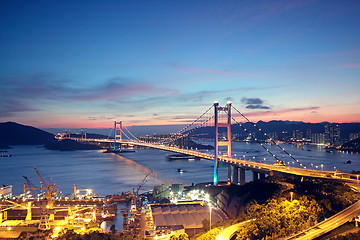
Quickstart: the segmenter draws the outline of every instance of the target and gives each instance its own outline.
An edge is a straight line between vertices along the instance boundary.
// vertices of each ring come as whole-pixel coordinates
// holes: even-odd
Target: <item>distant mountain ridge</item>
[[[8,122],[4,123],[0,123],[0,146],[17,145],[44,145],[56,141],[53,134],[31,126],[22,125],[14,122]],[[306,130],[311,130],[312,133],[324,133],[324,128],[326,124],[337,124],[340,126],[341,136],[342,139],[348,139],[350,133],[356,133],[360,132],[360,123],[330,123],[326,122],[318,123],[310,123],[290,121],[280,121],[276,120],[267,122],[260,121],[255,124],[266,133],[277,132],[280,139],[282,132],[286,132],[291,135],[294,130],[299,130],[303,132],[305,138]],[[191,136],[198,135],[207,138],[214,138],[215,131],[214,131],[213,127],[203,127],[205,128],[200,128],[192,132]],[[238,134],[244,137],[248,136],[242,129],[241,127],[236,124],[232,124],[232,134]],[[250,123],[242,123],[243,127],[250,131],[255,133],[258,138],[262,135],[257,133]],[[88,133],[87,134],[88,137],[99,137],[104,138],[104,136]],[[88,128],[88,132],[92,131]]]
[[[360,138],[357,138],[342,145],[340,149],[343,150],[356,151],[360,151]]]
[[[21,145],[42,145],[56,141],[56,140],[53,134],[47,132],[37,128],[30,126],[23,125],[13,122],[6,122],[4,123],[0,123],[0,146]]]
[[[299,130],[303,133],[305,138],[307,129],[314,133],[324,133],[326,123],[327,124],[339,124],[340,130],[341,138],[345,140],[349,140],[349,133],[356,133],[360,132],[360,123],[331,123],[327,122],[317,123],[309,123],[293,121],[284,121],[275,120],[267,122],[260,121],[256,123],[256,126],[264,132],[269,133],[277,133],[280,139],[285,139],[291,135],[292,135],[293,131]],[[214,127],[203,127],[205,128],[200,128],[192,132],[191,136],[197,135],[206,138],[215,138],[215,132]],[[237,124],[232,124],[231,129],[232,134],[239,134],[239,139],[246,137],[248,134]],[[255,134],[257,138],[264,138],[250,123],[246,122],[241,125],[249,131]]]

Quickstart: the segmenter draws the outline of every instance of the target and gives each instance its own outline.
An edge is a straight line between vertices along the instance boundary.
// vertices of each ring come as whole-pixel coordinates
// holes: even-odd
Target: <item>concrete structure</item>
[[[219,151],[219,147],[226,147],[226,152],[222,154],[224,156],[231,157],[231,101],[230,103],[229,101],[225,107],[220,107],[218,102],[214,102],[214,118],[215,124],[214,122],[215,131],[214,154],[214,172],[213,183],[216,187],[218,183],[218,171]],[[219,129],[221,128],[226,128],[226,135],[225,139],[219,139]],[[232,178],[231,165],[229,165],[228,168],[228,183],[232,182]],[[226,122],[220,122],[220,115],[221,113],[225,113],[227,115],[223,118],[226,119]]]
[[[115,121],[114,126],[114,151],[116,151],[116,144],[118,141],[121,142],[122,140],[122,121],[119,122]],[[120,143],[120,150],[122,150],[122,144]],[[119,127],[116,126],[120,125],[119,126]]]
[[[214,210],[213,208],[210,213],[210,208],[206,205],[196,204],[171,204],[169,205],[150,205],[151,209],[151,216],[153,221],[153,225],[155,229],[159,229],[164,228],[168,229],[179,230],[179,226],[182,226],[186,233],[190,236],[192,236],[198,232],[203,227],[202,223],[204,219],[209,220],[210,218],[210,214],[211,212],[211,223],[214,224],[217,222],[222,220],[219,216]]]

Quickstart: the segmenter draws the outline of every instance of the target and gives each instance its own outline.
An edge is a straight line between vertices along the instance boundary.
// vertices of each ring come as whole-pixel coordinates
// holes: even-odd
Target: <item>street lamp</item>
[[[357,177],[357,183],[358,185],[359,176],[358,174]]]
[[[210,215],[209,226],[211,232],[211,208],[212,210],[211,204],[209,204],[209,209]]]
[[[291,203],[293,199],[293,192],[291,192]]]
[[[323,170],[324,165],[322,163],[321,166],[322,172]]]

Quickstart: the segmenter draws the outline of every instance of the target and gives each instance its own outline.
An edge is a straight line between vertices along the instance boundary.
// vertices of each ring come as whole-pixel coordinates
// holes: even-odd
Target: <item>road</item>
[[[332,171],[312,170],[304,168],[300,168],[285,166],[280,166],[276,165],[257,162],[245,160],[224,156],[219,156],[218,158],[220,162],[231,164],[239,167],[259,172],[270,174],[270,172],[276,172],[294,175],[308,177],[313,177],[327,179],[333,179],[350,182],[356,182],[357,178],[357,174],[343,174]],[[124,141],[123,144],[130,144],[147,147],[169,151],[184,154],[190,155],[205,159],[214,160],[214,155],[206,152],[201,152],[194,150],[182,149],[175,147],[171,147],[159,144],[140,142]]]
[[[267,173],[276,172],[307,177],[330,179],[343,182],[346,182],[358,191],[359,191],[358,183],[358,175],[354,174],[340,174],[335,172],[315,170],[303,169],[292,167],[282,166],[278,166],[270,164],[261,163],[223,156],[219,156],[219,161],[237,166],[243,168],[250,169],[254,171]],[[360,200],[354,204],[328,219],[300,233],[287,239],[313,239],[330,231],[360,215]],[[206,159],[214,160],[214,155],[208,153],[200,152],[193,150],[183,149],[161,145],[141,142],[134,142],[129,141],[121,143],[131,144],[180,153],[195,156]],[[221,238],[216,239],[229,239],[237,229],[239,225],[234,225],[227,228],[220,234]],[[108,140],[103,140],[93,139],[92,141],[98,142],[105,141],[110,141]]]
[[[304,231],[292,236],[286,239],[291,240],[289,239],[306,240],[313,239],[322,235],[342,225],[360,215],[360,201],[359,201],[354,204],[350,206],[342,211],[327,219],[308,229]],[[360,188],[358,184],[347,184],[358,191],[360,190]]]
[[[230,226],[222,230],[221,233],[216,236],[216,240],[227,240],[231,238],[233,236],[240,226],[245,224],[251,221],[253,221],[253,219],[245,221],[244,221]]]

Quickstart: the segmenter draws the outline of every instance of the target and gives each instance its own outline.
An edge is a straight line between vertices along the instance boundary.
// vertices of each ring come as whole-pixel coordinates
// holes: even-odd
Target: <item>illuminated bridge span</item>
[[[245,170],[252,170],[252,179],[265,178],[266,175],[294,175],[308,177],[334,179],[341,181],[356,182],[358,175],[337,173],[333,171],[312,170],[308,169],[258,127],[239,111],[228,102],[225,107],[220,107],[217,101],[211,107],[190,124],[175,134],[169,134],[170,137],[158,140],[155,142],[141,141],[135,136],[125,127],[123,127],[122,122],[115,122],[114,127],[114,139],[86,139],[86,141],[114,143],[114,151],[117,145],[122,149],[122,145],[134,145],[148,147],[197,157],[214,161],[214,167],[213,184],[218,185],[218,172],[219,162],[228,166],[228,177],[227,182],[241,185],[245,184]],[[231,123],[233,120],[252,140],[258,142],[260,146],[274,158],[274,164],[261,163],[232,157],[231,150]],[[200,130],[210,126],[215,130],[214,147],[213,154],[195,149],[185,149],[181,142],[184,138],[190,138],[203,137],[204,133]],[[300,166],[299,168],[287,166],[263,143],[248,129],[231,115],[232,110],[235,110],[235,115],[243,118],[251,126],[260,133],[270,142]],[[123,136],[127,137],[124,140]]]
[[[116,146],[119,145],[121,150],[123,145],[134,145],[153,148],[197,157],[214,161],[214,169],[213,184],[218,185],[218,170],[219,162],[228,166],[228,177],[227,182],[241,185],[245,184],[245,174],[246,170],[251,170],[253,179],[263,178],[267,175],[294,175],[302,177],[321,178],[329,179],[336,181],[347,182],[353,189],[360,190],[358,179],[360,175],[338,173],[334,171],[311,170],[307,168],[277,143],[270,138],[259,128],[228,102],[225,107],[220,107],[216,101],[211,107],[195,120],[176,134],[171,134],[170,137],[153,141],[141,141],[130,132],[127,128],[122,126],[122,122],[115,122],[114,127],[114,140],[106,139],[91,139],[81,138],[86,141],[114,143],[114,151],[117,151]],[[259,143],[262,148],[274,158],[275,164],[269,164],[240,159],[232,156],[231,151],[231,123],[233,120],[243,131],[247,133],[249,138]],[[308,229],[287,239],[312,239],[332,230],[354,218],[359,221],[358,215],[360,214],[360,201],[326,220]],[[254,134],[232,116],[231,111],[235,110],[235,115],[243,117],[247,123],[263,135],[269,141],[300,166],[298,168],[287,166],[263,143],[258,140]],[[213,153],[203,152],[197,149],[185,149],[185,145],[180,143],[186,138],[204,138],[204,131],[200,130],[207,127],[212,127],[215,133]],[[128,140],[122,138],[123,134]],[[212,115],[210,109],[214,110]]]

